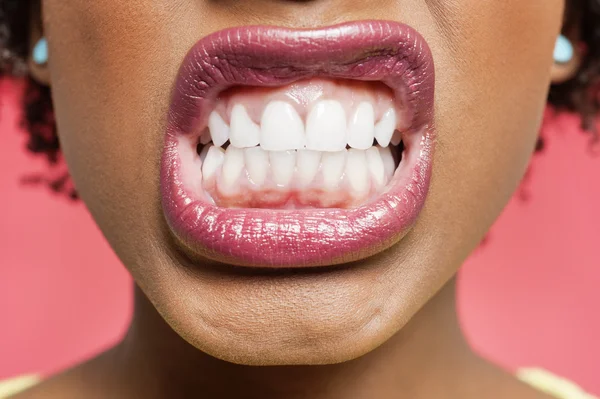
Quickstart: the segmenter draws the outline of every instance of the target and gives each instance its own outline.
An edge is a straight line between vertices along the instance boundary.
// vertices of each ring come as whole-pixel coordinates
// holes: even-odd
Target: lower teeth
[[[335,152],[322,152],[306,150],[268,151],[255,147],[242,149],[226,144],[219,148],[210,143],[197,146],[197,152],[201,162],[203,194],[218,206],[253,208],[301,208],[305,207],[326,208],[349,208],[364,204],[384,191],[401,161],[405,145],[401,142],[398,146],[391,146],[386,147],[374,146],[366,150],[347,149]]]

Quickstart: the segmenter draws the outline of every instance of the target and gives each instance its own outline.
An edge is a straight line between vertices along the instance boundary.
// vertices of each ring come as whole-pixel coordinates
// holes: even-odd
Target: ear
[[[50,75],[48,67],[48,63],[49,59],[44,62],[39,62],[34,55],[37,50],[39,55],[40,47],[44,47],[39,42],[44,38],[41,10],[41,6],[39,1],[35,1],[31,3],[30,12],[29,35],[29,50],[27,62],[29,72],[32,78],[42,85],[50,85]]]
[[[551,78],[552,84],[559,84],[567,81],[575,77],[581,66],[586,52],[585,46],[581,42],[578,37],[571,35],[563,35],[557,39],[554,64],[553,64],[551,72]],[[567,54],[573,54],[569,57]]]

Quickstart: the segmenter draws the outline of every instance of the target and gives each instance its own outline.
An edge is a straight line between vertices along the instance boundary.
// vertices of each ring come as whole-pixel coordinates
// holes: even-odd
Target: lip
[[[426,41],[412,27],[392,21],[359,21],[311,30],[261,26],[238,27],[217,32],[202,39],[191,49],[182,64],[176,81],[169,114],[161,167],[161,190],[163,210],[169,227],[181,249],[193,258],[201,257],[237,266],[288,268],[324,266],[353,262],[373,255],[400,241],[414,224],[424,204],[429,186],[435,142],[433,122],[434,85],[435,81],[432,55]],[[205,122],[220,92],[235,85],[280,86],[311,77],[381,81],[392,88],[397,101],[401,101],[413,124],[407,136],[405,167],[398,169],[387,191],[372,202],[353,209],[310,209],[284,210],[223,208],[202,201],[186,188],[181,175],[181,161],[178,149],[178,137],[192,134]]]

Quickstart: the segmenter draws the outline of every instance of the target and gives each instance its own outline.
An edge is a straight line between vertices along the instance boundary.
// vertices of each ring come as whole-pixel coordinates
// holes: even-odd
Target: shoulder
[[[558,399],[599,399],[597,397],[583,391],[583,389],[574,383],[566,379],[557,376],[545,370],[537,368],[525,368],[518,371],[517,376],[520,380],[543,392],[554,396]]]
[[[0,399],[4,399],[21,392],[35,385],[40,382],[40,377],[36,375],[24,375],[18,377],[12,378],[5,380],[0,380]]]

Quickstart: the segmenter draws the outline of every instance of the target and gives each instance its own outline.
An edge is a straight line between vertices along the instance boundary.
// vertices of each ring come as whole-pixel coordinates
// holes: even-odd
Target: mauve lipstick
[[[217,32],[202,39],[192,48],[184,60],[175,84],[169,115],[161,168],[162,205],[167,222],[177,242],[187,253],[238,266],[286,268],[325,266],[350,262],[372,256],[399,241],[411,228],[423,207],[429,186],[434,146],[433,111],[435,77],[433,59],[426,41],[410,26],[390,21],[359,21],[311,30],[261,26],[238,27]],[[370,203],[351,209],[306,209],[284,210],[228,208],[218,207],[203,200],[187,187],[182,176],[182,161],[178,146],[180,137],[198,133],[212,110],[219,93],[234,86],[283,86],[299,80],[311,78],[352,79],[382,82],[392,88],[396,100],[412,122],[410,130],[404,134],[405,156],[386,192]]]

